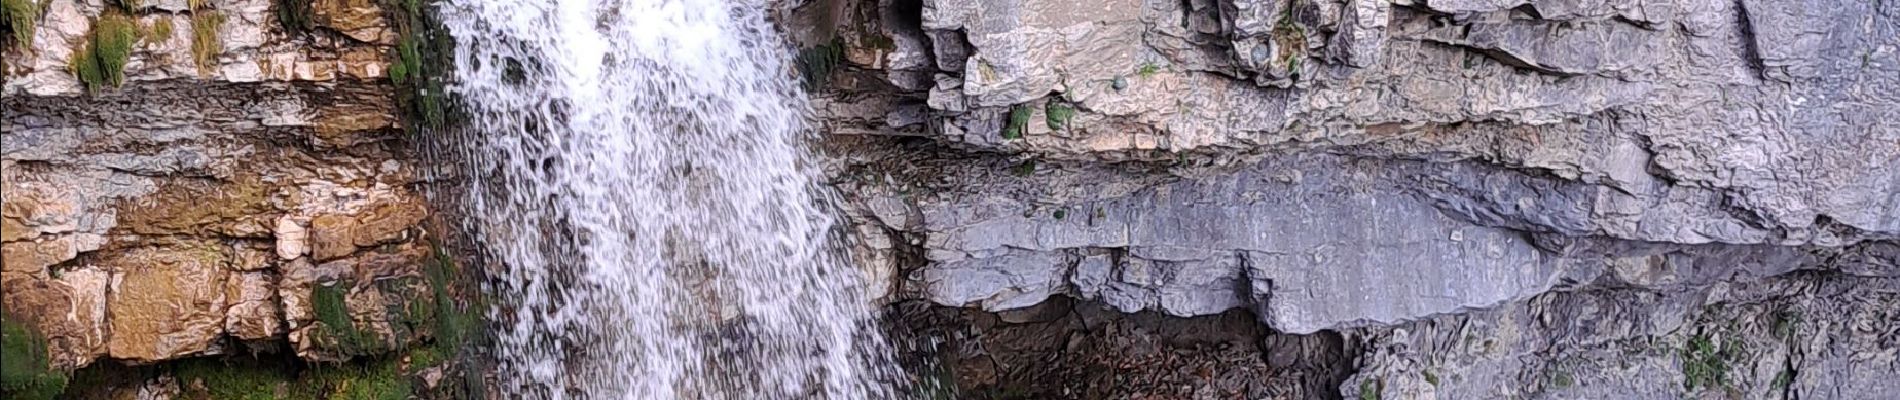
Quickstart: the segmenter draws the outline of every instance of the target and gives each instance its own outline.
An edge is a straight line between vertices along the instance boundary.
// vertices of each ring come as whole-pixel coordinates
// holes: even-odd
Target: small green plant
[[[317,322],[321,324],[318,340],[328,348],[347,355],[362,355],[371,353],[379,349],[381,344],[375,336],[360,329],[356,326],[349,312],[346,299],[347,283],[340,282],[329,285],[319,285],[312,289],[311,296],[312,307],[316,316]]]
[[[1361,383],[1358,397],[1361,400],[1380,400],[1382,396],[1383,382],[1379,380],[1365,380]]]
[[[1007,123],[1002,132],[1002,137],[1006,139],[1020,139],[1026,131],[1029,122],[1033,113],[1032,107],[1026,104],[1020,104],[1012,107],[1008,117]]]
[[[1156,64],[1152,62],[1147,62],[1138,67],[1136,74],[1143,78],[1148,78],[1154,76],[1160,71],[1160,67]]]
[[[434,319],[434,336],[439,346],[458,346],[480,330],[481,317],[458,304],[450,292],[454,280],[455,264],[449,256],[438,249],[434,260],[425,266],[425,274],[431,288],[435,310]]]
[[[1066,216],[1066,209],[1057,209],[1052,213],[1052,217],[1057,220],[1063,220]]]
[[[1792,384],[1795,377],[1795,371],[1790,368],[1784,368],[1771,383],[1771,388],[1777,391],[1785,390],[1787,388]]]
[[[307,32],[313,27],[312,22],[313,11],[311,7],[312,0],[275,0],[277,18],[287,33],[298,34]]]
[[[1028,176],[1034,173],[1037,167],[1037,162],[1033,159],[1029,159],[1021,162],[1011,168],[1011,174],[1019,177]]]
[[[195,11],[191,19],[193,34],[192,48],[193,60],[201,74],[209,73],[216,64],[217,57],[223,50],[221,41],[218,34],[219,27],[225,22],[226,17],[220,12],[208,10]]]
[[[53,398],[64,390],[68,382],[67,374],[52,367],[45,339],[31,327],[14,319],[0,316],[0,396],[9,399],[40,400]]]
[[[69,69],[82,83],[88,91],[94,91],[107,86],[117,87],[124,83],[124,68],[129,60],[131,52],[139,39],[138,26],[130,17],[120,12],[109,10],[94,21],[86,42],[73,56],[69,63]]]
[[[1076,113],[1076,107],[1052,98],[1046,105],[1045,110],[1045,118],[1047,126],[1052,130],[1061,130],[1065,128]]]
[[[398,99],[408,129],[413,133],[420,133],[446,125],[450,111],[445,80],[438,76],[450,62],[448,54],[453,45],[449,35],[441,33],[434,13],[426,7],[427,0],[389,0],[396,2],[393,14],[399,36],[393,52],[389,73],[392,82],[398,89]]]
[[[146,37],[148,41],[159,42],[168,41],[174,33],[175,27],[173,21],[169,18],[157,18],[147,30],[150,34]]]
[[[1440,383],[1439,379],[1431,370],[1427,369],[1422,371],[1422,375],[1425,381],[1430,384],[1437,387]]]
[[[1682,364],[1685,390],[1694,391],[1700,388],[1727,388],[1729,384],[1727,375],[1730,368],[1730,363],[1737,361],[1742,355],[1742,345],[1740,341],[1732,339],[1718,346],[1707,335],[1697,334],[1690,337],[1679,353]]]
[[[0,19],[0,24],[5,24],[10,42],[23,48],[27,48],[31,46],[41,8],[35,0],[0,0],[0,13],[4,14]]]

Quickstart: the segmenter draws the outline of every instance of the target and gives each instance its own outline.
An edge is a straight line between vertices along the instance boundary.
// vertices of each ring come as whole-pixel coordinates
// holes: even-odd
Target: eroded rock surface
[[[1900,115],[1900,5],[1853,1],[1285,1],[839,0],[794,2],[787,13],[834,150],[844,156],[837,178],[860,236],[859,250],[900,270],[894,296],[994,311],[1023,310],[1057,295],[1095,301],[1122,311],[1197,317],[1246,308],[1273,331],[1296,334],[1342,332],[1365,340],[1365,364],[1337,392],[1351,398],[1366,390],[1391,397],[1684,398],[1698,393],[1865,398],[1884,387],[1864,379],[1899,377],[1890,358],[1835,359],[1821,354],[1892,354],[1894,342],[1837,340],[1805,347],[1806,357],[1777,356],[1717,378],[1675,350],[1627,359],[1650,368],[1564,361],[1575,353],[1600,359],[1637,347],[1578,344],[1641,337],[1681,349],[1699,334],[1768,314],[1699,310],[1706,306],[1826,302],[1830,308],[1879,310],[1893,293],[1888,280],[1900,229],[1900,130],[1885,122]],[[1657,315],[1682,321],[1634,332],[1526,322],[1487,336],[1549,338],[1497,359],[1447,364],[1427,386],[1414,364],[1464,351],[1413,339],[1433,323],[1510,318],[1562,319],[1596,311],[1610,319]],[[1896,320],[1856,314],[1828,316],[1831,336],[1895,331]],[[1779,361],[1827,365],[1809,375],[1776,385]],[[1674,300],[1597,306],[1583,300],[1608,293]],[[1406,347],[1410,358],[1384,356],[1390,347]],[[1481,377],[1450,383],[1446,373]],[[1740,340],[1767,343],[1760,331]]]
[[[198,356],[272,349],[287,338],[297,354],[310,360],[334,360],[361,354],[311,339],[316,305],[308,300],[315,285],[343,286],[349,318],[391,349],[416,338],[386,325],[411,303],[430,298],[421,267],[430,254],[424,221],[430,212],[416,185],[420,180],[411,150],[401,145],[394,89],[385,81],[386,56],[395,39],[379,4],[361,1],[318,1],[311,32],[285,30],[271,0],[164,2],[127,11],[108,4],[56,0],[47,2],[31,46],[8,46],[0,140],[0,168],[6,205],[0,211],[0,245],[5,247],[3,281],[7,316],[28,321],[47,337],[55,367],[71,370],[104,359],[141,364]],[[141,31],[126,64],[124,85],[86,91],[67,64],[105,14],[129,15]],[[193,54],[208,48],[194,42],[200,34],[216,36],[204,65]],[[221,22],[196,29],[194,23],[212,17]]]

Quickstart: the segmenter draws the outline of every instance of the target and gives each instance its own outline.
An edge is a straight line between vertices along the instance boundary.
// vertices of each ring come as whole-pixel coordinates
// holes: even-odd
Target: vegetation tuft
[[[1297,7],[1297,2],[1288,7],[1280,20],[1276,23],[1271,35],[1272,39],[1278,44],[1279,51],[1277,55],[1288,68],[1289,75],[1296,79],[1301,65],[1301,61],[1305,56],[1307,43],[1305,28],[1294,17],[1294,11]]]
[[[225,22],[226,18],[222,13],[211,10],[194,11],[191,21],[193,33],[192,50],[194,62],[201,74],[208,73],[215,67],[217,58],[223,49],[218,34],[219,27]]]
[[[294,360],[261,360],[236,357],[187,359],[172,365],[172,374],[180,383],[180,398],[191,400],[406,400],[416,393],[411,377],[412,373],[432,366],[413,361],[428,358],[435,348],[426,346],[413,349],[408,353],[344,363],[305,364]],[[402,360],[406,358],[410,360],[406,365]]]
[[[152,25],[147,28],[148,35],[146,40],[154,42],[161,42],[168,41],[174,34],[175,27],[172,19],[168,18],[158,18],[153,20]]]
[[[1718,347],[1711,338],[1703,334],[1697,334],[1689,338],[1680,352],[1683,369],[1685,390],[1694,391],[1701,388],[1718,389],[1729,388],[1728,374],[1731,363],[1739,361],[1743,354],[1742,344],[1736,339],[1729,340]]]
[[[139,9],[143,7],[143,0],[105,0],[106,6],[116,7],[118,10],[128,14],[135,14]]]
[[[1075,107],[1065,102],[1060,101],[1056,99],[1052,99],[1046,104],[1045,111],[1045,121],[1048,127],[1052,130],[1060,131],[1065,128],[1074,116],[1076,112]]]
[[[0,20],[0,24],[4,24],[7,35],[4,41],[22,48],[27,48],[31,46],[41,8],[36,0],[0,0]]]
[[[1160,67],[1156,64],[1152,62],[1148,62],[1139,66],[1136,72],[1137,75],[1143,78],[1148,78],[1154,76],[1160,71]]]
[[[1358,399],[1363,400],[1380,400],[1382,396],[1383,386],[1383,382],[1379,380],[1365,380],[1360,383]]]
[[[36,400],[51,399],[65,389],[69,378],[64,372],[52,368],[45,338],[28,326],[15,320],[0,315],[0,396],[9,399]]]
[[[86,43],[73,54],[69,64],[69,69],[82,83],[88,91],[94,91],[107,86],[118,87],[124,83],[124,69],[139,38],[139,28],[132,18],[121,12],[108,10],[93,22],[92,30],[88,33]]]
[[[439,128],[446,124],[450,110],[447,98],[446,81],[443,76],[450,64],[449,54],[454,45],[449,36],[440,32],[440,24],[434,11],[426,5],[427,0],[389,0],[390,17],[400,34],[389,73],[392,82],[398,89],[398,100],[409,129],[414,134]]]
[[[1009,114],[1007,122],[1002,132],[1003,139],[1020,139],[1026,131],[1033,112],[1033,107],[1026,104],[1019,104],[1013,106]]]
[[[1032,175],[1037,170],[1037,161],[1034,159],[1027,159],[1010,168],[1011,175],[1021,177]]]
[[[351,356],[370,354],[382,349],[382,344],[375,335],[364,331],[357,327],[349,313],[347,302],[347,282],[340,282],[328,286],[320,285],[312,289],[311,298],[312,306],[318,322],[321,326],[315,339],[326,348]]]

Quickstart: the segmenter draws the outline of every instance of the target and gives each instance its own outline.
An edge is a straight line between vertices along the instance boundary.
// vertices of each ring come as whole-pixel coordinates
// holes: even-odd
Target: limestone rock
[[[266,340],[282,335],[284,319],[280,307],[281,303],[276,299],[276,280],[274,275],[268,272],[244,272],[231,274],[227,281],[224,295],[229,305],[226,309],[224,330],[233,337],[244,340]]]
[[[224,288],[229,277],[229,255],[215,246],[204,244],[188,244],[173,248],[140,248],[121,253],[100,262],[103,267],[112,271],[112,288],[108,297],[110,336],[107,346],[110,357],[133,362],[151,362],[191,355],[217,352],[216,342],[224,332],[227,298]]]
[[[351,39],[363,42],[388,44],[394,42],[394,32],[388,29],[383,9],[375,0],[316,0],[309,3],[317,24],[334,29]]]
[[[30,49],[8,49],[0,100],[0,192],[6,195],[0,210],[0,293],[10,318],[17,316],[55,337],[51,347],[56,364],[69,369],[101,360],[139,364],[234,351],[228,344],[269,352],[293,332],[281,280],[315,255],[310,221],[320,216],[343,216],[349,226],[322,255],[342,259],[378,251],[421,254],[429,247],[420,225],[432,213],[411,186],[419,181],[407,149],[391,144],[400,132],[394,95],[384,78],[394,35],[378,2],[347,0],[321,3],[323,28],[293,36],[282,30],[269,0],[218,1],[189,10],[186,2],[169,0],[137,9],[132,17],[147,31],[130,55],[124,86],[83,93],[66,64],[104,7],[83,2],[49,1]],[[225,19],[212,33],[222,45],[203,70],[194,60],[192,19],[214,13]],[[388,262],[346,269],[330,279],[369,282],[398,275]],[[405,306],[407,293],[376,298]],[[170,23],[171,35],[155,34]]]

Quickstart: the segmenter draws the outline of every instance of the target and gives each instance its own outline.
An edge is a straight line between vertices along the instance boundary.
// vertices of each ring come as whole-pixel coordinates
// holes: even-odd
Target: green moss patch
[[[312,307],[318,322],[315,339],[322,348],[329,349],[345,355],[355,356],[378,353],[385,348],[384,344],[372,333],[364,331],[356,326],[348,310],[347,298],[348,286],[347,282],[339,282],[331,285],[320,285],[312,289],[311,296]]]
[[[14,319],[0,316],[0,395],[5,398],[27,400],[50,399],[64,390],[69,381],[65,372],[52,368],[44,337],[32,328]]]
[[[406,353],[345,363],[306,363],[293,358],[275,359],[261,359],[241,357],[187,359],[170,365],[172,375],[180,382],[180,398],[187,400],[393,400],[408,399],[417,392],[413,376],[416,372],[430,367],[414,361],[433,351],[433,347],[419,347]]]
[[[83,46],[73,54],[73,58],[69,62],[69,69],[78,78],[88,91],[95,91],[106,86],[117,87],[122,85],[125,79],[124,68],[128,63],[132,50],[140,38],[138,25],[132,18],[121,12],[109,10],[95,20]]]
[[[451,65],[450,55],[454,45],[449,35],[441,32],[439,18],[425,0],[386,0],[385,6],[398,33],[398,42],[393,51],[389,74],[392,83],[397,87],[398,100],[408,127],[413,134],[441,128],[447,122],[450,111],[445,76]]]
[[[1003,138],[1012,140],[1022,138],[1027,129],[1028,125],[1033,113],[1033,107],[1026,104],[1019,104],[1012,107],[1002,133]]]
[[[8,42],[21,48],[27,48],[31,46],[41,8],[35,0],[0,0],[0,24],[4,24]]]
[[[1047,104],[1045,108],[1045,122],[1050,129],[1059,131],[1067,127],[1070,121],[1076,113],[1075,107],[1069,104],[1056,99],[1051,99]]]

